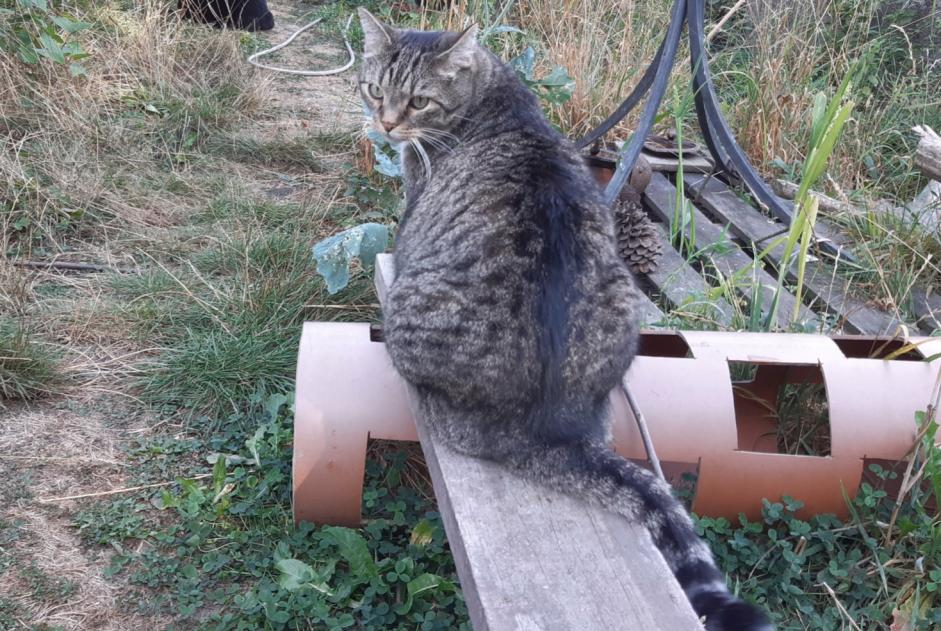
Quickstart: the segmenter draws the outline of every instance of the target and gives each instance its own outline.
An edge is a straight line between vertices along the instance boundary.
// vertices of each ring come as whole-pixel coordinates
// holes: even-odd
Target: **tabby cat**
[[[664,481],[609,450],[609,391],[618,386],[637,349],[637,287],[616,252],[612,216],[602,200],[599,189],[572,144],[548,125],[533,94],[519,81],[513,70],[476,42],[474,26],[461,33],[394,29],[360,8],[366,47],[358,84],[373,127],[402,148],[407,203],[395,244],[396,275],[385,311],[385,339],[395,367],[418,393],[421,414],[438,440],[459,452],[500,462],[517,473],[561,491],[587,499],[645,525],[708,630],[771,630],[765,615],[731,595],[707,545],[696,534],[690,518]]]

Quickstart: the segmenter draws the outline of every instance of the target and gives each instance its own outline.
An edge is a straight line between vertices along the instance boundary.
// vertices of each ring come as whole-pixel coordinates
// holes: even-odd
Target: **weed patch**
[[[368,461],[364,503],[365,526],[360,530],[335,527],[315,528],[306,523],[294,529],[290,509],[291,416],[284,396],[254,397],[250,411],[233,415],[213,432],[199,432],[184,445],[168,445],[166,440],[141,441],[135,449],[137,456],[166,456],[171,463],[196,453],[207,480],[180,479],[174,487],[101,504],[76,516],[76,526],[89,543],[109,544],[118,550],[107,573],[124,576],[134,586],[150,589],[147,606],[173,616],[183,626],[223,629],[287,628],[440,629],[470,629],[440,520],[427,499],[428,490],[409,486],[409,452],[397,450],[375,456]]]

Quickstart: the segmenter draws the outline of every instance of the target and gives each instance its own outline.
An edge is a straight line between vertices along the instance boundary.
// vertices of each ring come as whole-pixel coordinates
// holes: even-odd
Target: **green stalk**
[[[827,102],[824,93],[818,93],[815,98],[812,114],[812,129],[809,150],[803,165],[801,179],[795,201],[795,210],[786,239],[783,255],[779,265],[776,291],[765,324],[768,331],[776,318],[786,275],[791,266],[796,247],[800,258],[798,262],[796,302],[792,319],[798,318],[804,281],[806,258],[817,215],[817,202],[810,197],[810,189],[820,178],[854,106],[852,101],[841,103],[849,88],[852,71],[844,79],[834,96]],[[781,242],[777,240],[762,251],[761,258]]]

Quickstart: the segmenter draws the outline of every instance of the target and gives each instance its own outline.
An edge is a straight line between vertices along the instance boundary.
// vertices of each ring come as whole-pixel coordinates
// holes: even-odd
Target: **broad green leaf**
[[[311,566],[301,561],[294,559],[282,559],[274,565],[281,573],[278,580],[279,585],[284,589],[290,591],[294,591],[308,583],[311,583],[315,577],[315,572]]]
[[[549,87],[561,87],[570,86],[574,87],[574,79],[569,76],[566,68],[557,65],[550,73],[541,79],[534,81],[534,84]]]
[[[288,396],[282,393],[277,393],[270,395],[265,404],[265,409],[269,421],[273,422],[277,420],[279,410],[283,405],[289,401]]]
[[[434,574],[426,573],[415,578],[407,584],[407,591],[410,596],[415,596],[429,590],[435,589],[440,586],[447,587],[454,587],[449,582]]]
[[[523,30],[512,26],[506,25],[502,25],[488,29],[481,35],[481,39],[485,39],[493,35],[504,33],[509,33],[526,34]]]
[[[48,11],[48,5],[47,0],[17,0],[17,3],[21,6],[25,8],[36,8],[44,11]]]
[[[21,47],[17,47],[18,55],[23,62],[29,64],[34,64],[38,63],[40,58],[35,49],[31,48]]]
[[[402,175],[401,157],[396,148],[383,136],[373,129],[370,128],[367,132],[367,136],[372,143],[374,148],[375,170],[384,175],[395,178],[400,178]]]
[[[178,479],[178,482],[186,496],[188,500],[195,502],[197,504],[201,504],[205,502],[205,495],[199,485],[194,480],[184,479]]]
[[[37,50],[38,53],[58,63],[65,63],[66,60],[64,52],[62,51],[60,43],[55,40],[49,33],[43,32],[39,36],[39,40],[43,47]]]
[[[252,437],[246,440],[246,446],[252,455],[255,465],[260,465],[260,459],[258,451],[258,445],[264,436],[266,430],[265,426],[259,426],[256,430]]]
[[[73,33],[91,28],[93,25],[87,22],[79,22],[71,20],[69,18],[62,16],[51,16],[51,20],[58,26],[67,33]]]
[[[218,458],[214,464],[212,474],[214,493],[218,494],[223,487],[227,475],[226,458]]]
[[[348,563],[353,574],[362,579],[372,578],[378,575],[377,566],[370,552],[366,541],[361,534],[354,530],[342,527],[325,527],[323,531],[326,539],[338,546],[341,557]]]
[[[353,257],[358,257],[366,266],[374,265],[375,256],[386,249],[389,239],[388,227],[382,224],[365,223],[322,240],[313,247],[313,255],[317,264],[317,272],[326,280],[328,292],[333,295],[349,283],[349,267]]]

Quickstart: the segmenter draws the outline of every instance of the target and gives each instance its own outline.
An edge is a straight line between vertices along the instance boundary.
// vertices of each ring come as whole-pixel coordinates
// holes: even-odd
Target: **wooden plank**
[[[612,513],[588,505],[574,497],[559,494],[520,479],[494,463],[463,456],[435,442],[410,395],[413,414],[474,630],[479,631],[609,631],[613,629],[656,629],[703,630],[687,600],[645,530]],[[381,302],[385,302],[394,274],[390,255],[379,255],[376,268],[376,283]]]
[[[729,227],[729,231],[742,240],[757,244],[755,249],[762,249],[788,228],[784,224],[765,216],[742,200],[723,183],[716,179],[690,174],[684,179],[690,196],[723,223]],[[862,300],[850,294],[831,268],[817,261],[807,261],[805,268],[805,289],[830,313],[837,315],[848,332],[875,335],[893,333],[901,322],[893,315],[872,307]],[[784,248],[782,243],[768,253],[768,258],[776,267],[782,261]],[[796,280],[796,262],[789,269],[789,280]]]
[[[753,288],[750,285],[754,277],[751,271],[754,265],[752,258],[733,243],[729,242],[730,248],[709,255],[710,262],[723,276],[728,277],[742,270],[746,270],[746,280],[736,284],[740,294],[747,299]],[[675,203],[676,189],[661,173],[654,173],[644,193],[644,198],[648,207],[663,223],[668,225],[672,219]],[[700,211],[691,204],[690,209],[694,219],[696,242],[699,248],[726,240],[726,236],[718,225],[714,224]],[[758,290],[762,296],[763,313],[771,305],[775,292],[777,280],[760,267],[757,273]],[[785,328],[789,327],[791,314],[797,301],[793,295],[786,291],[781,294],[776,321],[779,327]],[[804,322],[816,322],[817,318],[805,305],[799,305],[799,319]]]
[[[821,216],[819,214],[814,230],[814,236],[818,242],[829,241],[842,253],[846,253],[849,257],[853,257],[852,248],[854,244],[851,238],[844,232]],[[782,197],[778,197],[781,204],[793,214],[794,212],[794,201]]]
[[[679,168],[679,159],[673,156],[667,156],[646,151],[642,151],[642,155],[649,163],[653,171],[659,171],[676,172]],[[713,164],[711,160],[704,156],[689,156],[684,158],[683,163],[685,171],[690,172],[709,173],[713,171]]]
[[[698,272],[672,247],[665,227],[661,223],[658,227],[658,236],[663,250],[656,269],[645,276],[674,308],[683,308],[696,296],[705,296],[711,289]],[[712,317],[717,324],[726,326],[731,324],[733,311],[732,307],[723,297],[709,302],[703,312],[706,317]]]
[[[938,291],[931,288],[925,288],[921,286],[914,286],[911,291],[911,297],[913,309],[917,318],[917,325],[925,332],[930,334],[936,331],[941,331],[941,296]]]
[[[919,142],[916,148],[914,162],[929,179],[941,181],[941,137],[932,128],[927,125],[919,125],[912,129],[920,138]]]
[[[654,325],[664,319],[665,315],[661,309],[654,303],[650,297],[641,292],[638,302],[638,314],[641,325],[648,326]]]

